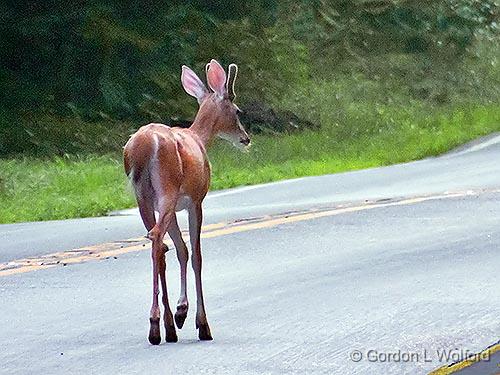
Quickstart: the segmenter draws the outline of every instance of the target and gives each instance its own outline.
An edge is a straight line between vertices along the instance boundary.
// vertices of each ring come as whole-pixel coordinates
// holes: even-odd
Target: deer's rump
[[[168,193],[168,190],[174,188],[178,190],[180,187],[182,176],[182,162],[180,157],[176,138],[170,128],[164,125],[158,124],[151,124],[141,127],[129,140],[124,149],[124,159],[125,171],[131,182],[138,200],[145,200],[152,201],[156,207],[158,199]]]

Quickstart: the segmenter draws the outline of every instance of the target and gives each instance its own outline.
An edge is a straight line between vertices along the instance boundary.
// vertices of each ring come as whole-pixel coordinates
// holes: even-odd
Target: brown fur
[[[187,250],[177,223],[175,211],[181,209],[187,209],[189,213],[190,238],[193,256],[192,261],[195,277],[197,296],[196,326],[201,340],[211,340],[212,338],[206,316],[203,298],[201,278],[201,257],[200,234],[202,219],[202,202],[208,191],[210,180],[210,166],[206,152],[206,148],[215,135],[222,135],[236,144],[249,145],[250,139],[238,120],[238,109],[229,98],[227,91],[209,93],[198,78],[189,70],[191,86],[194,81],[197,86],[187,92],[195,92],[200,103],[200,109],[191,127],[187,129],[171,128],[162,124],[151,124],[141,127],[129,140],[124,148],[124,168],[134,187],[140,213],[152,244],[153,276],[153,300],[150,317],[151,322],[149,340],[153,345],[161,342],[159,326],[160,310],[158,303],[159,288],[158,281],[159,276],[162,292],[162,301],[165,309],[164,322],[168,343],[177,341],[173,317],[169,307],[166,281],[165,250],[163,239],[167,231],[175,244],[181,269],[181,292],[175,316],[175,321],[180,329],[187,315],[188,305],[186,290],[186,278]],[[224,72],[218,63],[213,60],[214,70],[209,74],[220,84]],[[154,210],[159,212],[158,221],[155,217]]]

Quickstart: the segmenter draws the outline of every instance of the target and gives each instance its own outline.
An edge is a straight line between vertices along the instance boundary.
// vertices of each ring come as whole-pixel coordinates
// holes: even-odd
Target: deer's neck
[[[209,108],[202,106],[198,112],[190,128],[190,130],[196,134],[206,148],[215,135],[215,126],[217,122],[218,116],[217,111],[213,110]]]

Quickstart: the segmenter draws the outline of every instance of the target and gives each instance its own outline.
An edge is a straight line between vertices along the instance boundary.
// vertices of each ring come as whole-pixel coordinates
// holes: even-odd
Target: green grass
[[[104,215],[112,209],[132,206],[134,202],[132,194],[128,192],[120,159],[116,156],[96,156],[61,158],[45,160],[27,158],[4,160],[0,160],[0,223],[58,219]]]
[[[212,188],[217,189],[267,182],[281,179],[324,174],[392,164],[419,159],[440,154],[472,139],[500,130],[500,107],[496,105],[489,105],[424,112],[419,110],[413,112],[394,110],[382,111],[370,117],[367,113],[363,118],[347,117],[340,132],[333,126],[324,128],[318,132],[305,132],[300,134],[269,137],[253,137],[252,141],[254,145],[248,154],[240,154],[231,150],[229,145],[218,144],[210,153],[213,170]],[[351,136],[345,136],[348,125],[353,129]],[[360,124],[365,125],[361,131],[354,129]]]
[[[344,117],[341,125],[334,122],[316,132],[309,131],[298,134],[277,136],[253,136],[253,146],[249,153],[242,153],[221,142],[217,142],[209,152],[213,169],[212,190],[273,181],[288,178],[325,174],[408,161],[439,154],[476,137],[500,130],[500,107],[496,105],[466,105],[442,109],[411,108],[380,106],[374,111],[361,107],[343,108]],[[133,206],[135,201],[124,176],[120,153],[101,156],[72,156],[47,159],[27,158],[0,159],[0,223],[59,219],[105,215],[109,211]],[[329,118],[324,118],[322,123],[328,123]]]

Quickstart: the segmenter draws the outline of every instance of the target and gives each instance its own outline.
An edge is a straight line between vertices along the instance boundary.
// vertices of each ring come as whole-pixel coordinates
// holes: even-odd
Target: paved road
[[[194,300],[184,329],[178,332],[180,342],[151,347],[146,340],[150,299],[150,257],[148,251],[129,252],[110,259],[0,277],[0,373],[13,374],[40,373],[116,373],[305,374],[423,374],[462,356],[481,350],[500,339],[500,296],[498,288],[500,261],[500,163],[500,144],[492,142],[486,146],[439,158],[388,167],[214,193],[206,202],[207,222],[217,222],[286,212],[331,207],[347,202],[356,209],[323,216],[314,214],[277,225],[261,225],[252,230],[224,233],[203,240],[206,301],[214,342],[198,342],[194,328]],[[134,211],[121,216],[80,221],[17,225],[0,227],[3,261],[144,234]],[[178,268],[174,254],[168,253],[170,301],[178,299]],[[437,195],[434,199],[391,201],[385,199]],[[383,199],[379,205],[368,209],[364,202]],[[446,192],[460,192],[456,195],[441,196]],[[108,231],[99,227],[105,223]]]
[[[205,223],[211,223],[335,204],[349,202],[392,198],[470,189],[494,188],[500,186],[500,134],[458,152],[440,157],[386,167],[316,177],[295,179],[274,183],[211,193],[205,201]],[[145,231],[141,222],[137,218],[137,210],[127,210],[119,216],[34,223],[0,225],[0,262],[27,256],[36,255],[144,235]]]

